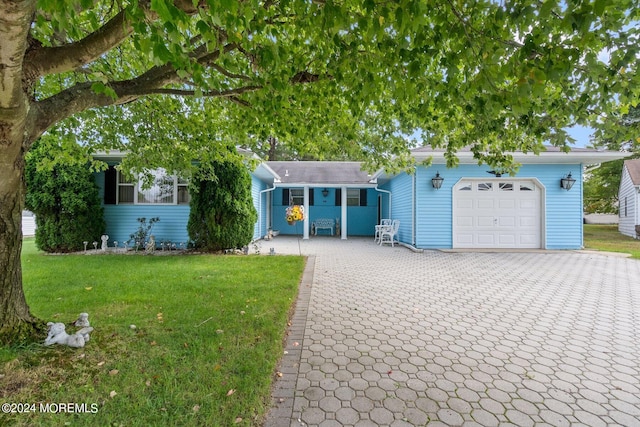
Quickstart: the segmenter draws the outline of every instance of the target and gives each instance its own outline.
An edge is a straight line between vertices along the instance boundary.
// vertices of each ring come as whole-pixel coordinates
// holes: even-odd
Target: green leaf
[[[174,19],[174,15],[165,1],[166,0],[151,0],[151,9],[157,12],[160,17],[163,21],[170,21]]]

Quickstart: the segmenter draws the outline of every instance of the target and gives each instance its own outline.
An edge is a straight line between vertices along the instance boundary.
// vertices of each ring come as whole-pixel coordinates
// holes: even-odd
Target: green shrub
[[[240,248],[250,243],[253,236],[254,226],[257,219],[257,213],[253,203],[251,192],[251,179],[247,166],[237,159],[228,159],[214,162],[205,169],[212,169],[215,174],[215,179],[211,180],[203,177],[203,173],[196,173],[192,182],[192,193],[190,214],[188,224],[188,233],[193,245],[197,249],[207,251],[216,251],[234,248]]]
[[[100,237],[104,232],[106,226],[97,186],[87,162],[77,160],[60,146],[42,140],[35,143],[26,160],[26,179],[27,191],[25,200],[27,208],[36,214],[36,244],[39,249],[48,252],[67,252],[83,250],[83,241],[100,241]],[[66,160],[56,162],[56,157]]]

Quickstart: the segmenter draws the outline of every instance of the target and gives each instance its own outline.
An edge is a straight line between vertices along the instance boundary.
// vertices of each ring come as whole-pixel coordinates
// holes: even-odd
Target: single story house
[[[618,195],[619,209],[619,214],[618,229],[622,234],[636,238],[640,238],[640,159],[624,160]]]
[[[576,148],[567,154],[554,146],[539,154],[512,153],[516,161],[522,164],[516,176],[502,176],[477,163],[469,149],[458,152],[459,164],[456,168],[447,169],[443,150],[422,147],[412,151],[418,163],[429,158],[433,159],[430,167],[417,166],[412,173],[387,174],[382,171],[366,173],[358,162],[267,161],[260,164],[252,173],[252,193],[258,216],[254,229],[254,239],[264,238],[270,231],[282,235],[297,235],[307,239],[323,235],[335,235],[342,239],[352,236],[374,236],[374,227],[384,218],[400,220],[397,240],[406,245],[423,249],[475,248],[515,248],[578,249],[583,247],[583,213],[582,182],[584,166],[622,158],[622,153]],[[137,217],[160,217],[153,230],[157,241],[188,242],[186,227],[189,211],[187,182],[162,171],[152,189],[144,190],[135,182],[127,182],[115,168],[111,167],[95,176],[104,201],[107,230],[110,240],[125,241],[137,228]],[[288,225],[285,210],[292,205],[304,206],[305,219]],[[120,161],[122,154],[98,156],[113,167]]]

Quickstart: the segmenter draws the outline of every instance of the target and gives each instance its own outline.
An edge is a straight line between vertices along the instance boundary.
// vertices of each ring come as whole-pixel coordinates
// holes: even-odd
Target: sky
[[[567,130],[570,135],[576,140],[575,144],[571,146],[578,148],[585,148],[590,142],[590,137],[595,131],[591,128],[580,126],[575,126]]]

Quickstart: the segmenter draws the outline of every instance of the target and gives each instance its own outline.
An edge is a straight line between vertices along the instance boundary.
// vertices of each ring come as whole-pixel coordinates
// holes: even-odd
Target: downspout
[[[376,186],[374,189],[379,192],[387,193],[389,196],[389,200],[388,215],[390,219],[392,215],[391,209],[392,207],[392,193],[391,191],[378,188],[378,187],[377,183]]]
[[[580,206],[582,207],[580,213],[580,224],[581,246],[580,244],[581,249],[584,249],[584,210],[584,181],[585,183],[584,175],[586,168],[583,163],[581,164],[580,185]]]
[[[262,233],[262,221],[261,223],[262,215],[262,201],[263,193],[270,192],[276,189],[275,184],[273,187],[265,189],[260,191],[259,204],[259,220],[258,218],[259,226],[259,237],[260,239],[264,237]]]
[[[412,217],[411,222],[412,220],[411,228],[412,226],[411,234],[412,244],[415,248],[416,242],[416,199],[417,173],[417,169],[412,177]]]

